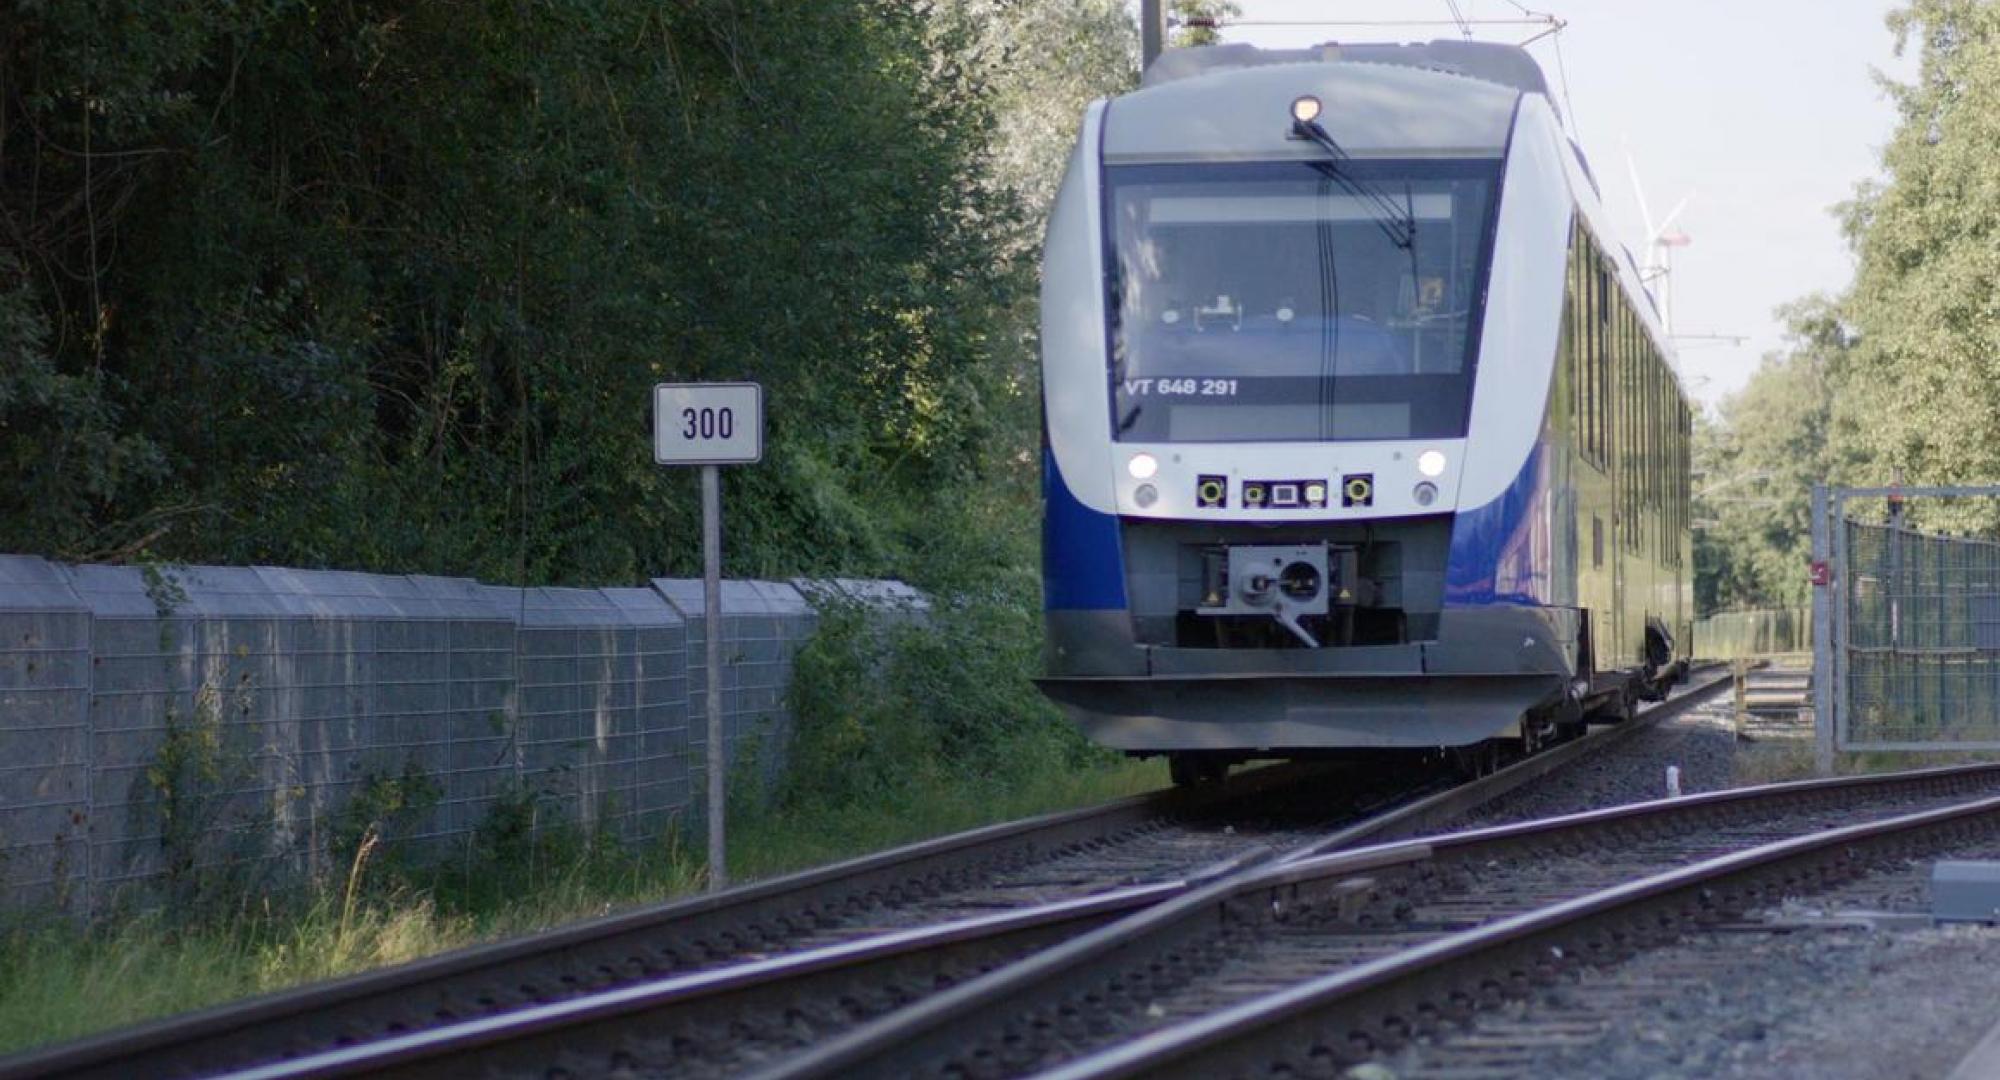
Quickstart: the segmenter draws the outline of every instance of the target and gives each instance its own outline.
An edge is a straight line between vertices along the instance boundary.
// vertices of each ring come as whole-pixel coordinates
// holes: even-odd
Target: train
[[[1169,50],[1147,69],[1137,90],[1089,105],[1046,224],[1040,295],[1045,665],[1037,684],[1092,741],[1137,756],[1165,755],[1176,783],[1211,782],[1244,761],[1422,752],[1477,771],[1618,718],[1685,677],[1693,614],[1689,475],[1692,412],[1659,311],[1629,250],[1613,240],[1597,182],[1532,57],[1519,47],[1461,40],[1269,50],[1238,44]]]

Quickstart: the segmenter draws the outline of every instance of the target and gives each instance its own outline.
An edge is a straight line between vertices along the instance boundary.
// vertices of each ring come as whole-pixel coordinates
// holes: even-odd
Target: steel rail
[[[557,1024],[559,1016],[589,1016],[590,984],[645,987],[673,983],[637,966],[635,950],[654,957],[687,952],[711,960],[769,949],[772,940],[862,896],[940,890],[941,879],[977,866],[1029,860],[1295,782],[1304,767],[1277,767],[1246,772],[1222,787],[1137,796],[1102,806],[981,828],[706,896],[668,903],[535,935],[466,949],[395,967],[173,1017],[0,1061],[0,1080],[27,1077],[169,1076],[202,1073],[342,1046],[397,1039],[409,1033],[410,1001],[428,999],[433,1031],[507,1013]],[[1311,845],[1307,855],[1389,836],[1408,835],[1514,790],[1584,754],[1595,752],[1680,711],[1725,684],[1725,680],[1692,687],[1626,723],[1605,728],[1471,782],[1390,810]],[[580,1000],[578,1013],[540,1011],[550,1001]],[[472,985],[489,988],[464,1008]]]
[[[1649,829],[1681,829],[1789,809],[1839,806],[1859,795],[1953,791],[1955,786],[2000,784],[2000,763],[1733,789],[1393,843],[1266,866],[1199,888],[868,1024],[757,1074],[763,1080],[850,1076],[908,1077],[937,1074],[946,1063],[965,1064],[966,1046],[1007,1045],[1019,1031],[1068,1022],[1089,1025],[1089,1016],[1072,1016],[1064,999],[1079,987],[1144,986],[1157,976],[1190,978],[1217,949],[1212,939],[1233,929],[1254,937],[1266,912],[1310,906],[1357,911],[1394,895],[1419,875],[1442,876],[1456,866],[1504,863],[1516,856],[1574,847],[1585,837],[1618,838],[1642,835]],[[1033,1061],[991,1062],[974,1049],[971,1064],[993,1075],[1014,1075],[1034,1069]]]
[[[783,940],[869,902],[954,891],[954,884],[995,868],[1023,865],[1296,782],[1310,770],[1287,766],[1250,770],[1217,787],[1154,792],[1097,806],[982,827],[714,893],[663,903],[530,935],[444,953],[414,962],[208,1008],[0,1059],[0,1080],[192,1075],[408,1032],[412,1001],[421,1002],[432,1024],[447,1024],[655,976],[666,971],[685,972],[782,947]]]
[[[934,987],[964,980],[939,977],[942,970],[966,967],[965,954],[1012,963],[1036,949],[1053,950],[1118,916],[1185,894],[1198,883],[1225,879],[1271,854],[1261,850],[1168,885],[1121,891],[1102,907],[1092,898],[880,936],[770,960],[648,982],[311,1055],[228,1074],[238,1080],[274,1080],[303,1076],[424,1075],[444,1067],[458,1073],[536,1072],[563,1058],[609,1060],[619,1046],[639,1036],[657,1043],[671,1037],[692,1038],[706,1023],[725,1027],[753,1009],[784,1012],[841,991],[890,982],[899,964],[919,970],[918,981]],[[1651,709],[1633,722],[1609,728],[1460,787],[1390,810],[1376,827],[1351,827],[1333,835],[1349,843],[1401,829],[1412,830],[1458,808],[1482,804],[1553,770],[1542,757],[1564,762],[1605,747],[1700,700],[1722,683],[1692,687],[1673,701]],[[1466,804],[1451,797],[1467,789],[1484,792]],[[1402,861],[1406,852],[1387,854],[1388,862]]]
[[[1488,776],[1441,791],[1343,829],[1287,855],[1285,861],[1296,861],[1328,853],[1420,835],[1443,827],[1494,800],[1584,758],[1607,750],[1662,722],[1682,714],[1728,686],[1733,678],[1724,667],[1722,676],[1684,686],[1665,701],[1648,707],[1627,722],[1591,727],[1586,735],[1530,756]]]
[[[1044,1080],[1089,1080],[1162,1075],[1217,1076],[1266,1071],[1287,1063],[1337,1070],[1380,1050],[1393,1049],[1438,1022],[1463,1016],[1485,1001],[1553,979],[1565,968],[1605,965],[1654,943],[1670,942],[1688,925],[1724,921],[1762,903],[1864,876],[1884,861],[1962,844],[2000,832],[2000,797],[1987,797],[1951,806],[1777,841],[1570,899],[1321,977],[1042,1073]]]
[[[922,983],[949,969],[996,965],[1179,894],[1209,880],[1228,876],[1271,857],[1269,848],[1256,848],[1190,875],[1186,880],[1149,884],[1036,906],[899,931],[747,963],[627,986],[614,990],[224,1074],[230,1080],[284,1080],[301,1077],[384,1076],[434,1077],[443,1066],[460,1076],[543,1071],[558,1057],[588,1048],[615,1046],[641,1029],[651,1037],[696,1031],[707,1023],[727,1027],[751,1008],[772,1008],[773,988],[778,988],[776,1009],[795,1009],[855,985],[878,984],[899,976]]]
[[[628,985],[615,989],[273,1063],[231,1074],[244,1080],[276,1080],[283,1077],[420,1074],[448,1062],[453,1071],[482,1073],[533,1068],[568,1054],[612,1046],[639,1029],[656,1038],[664,1031],[696,1032],[704,1021],[722,1023],[753,1008],[771,1009],[768,998],[782,998],[793,1004],[814,999],[831,981],[843,986],[890,981],[894,964],[925,952],[928,971],[965,963],[958,958],[969,952],[1011,961],[1037,948],[1053,947],[1099,925],[1264,860],[1271,852],[1261,850],[1175,882],[848,942],[777,958]],[[1700,687],[1628,724],[1612,727],[1458,788],[1399,807],[1378,818],[1384,825],[1350,827],[1334,835],[1352,842],[1399,828],[1414,829],[1460,805],[1449,796],[1468,787],[1486,792],[1471,805],[1482,803],[1551,771],[1543,756],[1565,761],[1614,743],[1613,733],[1636,731],[1699,700],[1710,687]]]

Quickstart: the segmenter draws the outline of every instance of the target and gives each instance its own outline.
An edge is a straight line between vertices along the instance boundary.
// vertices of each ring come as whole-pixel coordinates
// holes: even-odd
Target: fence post
[[[1833,598],[1837,590],[1845,588],[1845,573],[1836,573],[1831,560],[1832,549],[1829,493],[1826,485],[1814,485],[1811,501],[1812,616],[1814,713],[1815,717],[1815,769],[1819,776],[1830,776],[1834,769],[1836,692],[1834,662]]]
[[[1740,656],[1732,661],[1734,707],[1733,712],[1733,735],[1739,741],[1744,737],[1747,709],[1747,679],[1750,663],[1748,659]]]

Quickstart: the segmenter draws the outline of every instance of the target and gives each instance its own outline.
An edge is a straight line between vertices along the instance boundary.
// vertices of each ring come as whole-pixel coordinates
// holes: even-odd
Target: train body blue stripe
[[[1127,606],[1119,521],[1115,516],[1090,509],[1077,500],[1064,481],[1053,455],[1045,446],[1043,454],[1043,574],[1045,610],[1122,610]]]
[[[1458,607],[1516,604],[1542,605],[1552,602],[1554,542],[1550,503],[1553,495],[1549,474],[1550,449],[1539,440],[1506,490],[1486,505],[1459,513],[1455,519],[1446,570],[1445,604]]]

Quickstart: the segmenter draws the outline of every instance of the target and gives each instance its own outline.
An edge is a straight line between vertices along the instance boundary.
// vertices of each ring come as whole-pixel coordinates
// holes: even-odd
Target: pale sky
[[[1883,18],[1901,4],[1885,0],[1680,0],[1670,3],[1624,0],[1522,0],[1530,10],[1549,11],[1569,24],[1560,36],[1561,66],[1550,38],[1530,46],[1592,165],[1621,238],[1644,263],[1644,228],[1626,161],[1628,147],[1654,217],[1663,217],[1685,196],[1693,196],[1673,225],[1693,241],[1674,255],[1673,298],[1675,333],[1744,335],[1746,343],[1683,340],[1680,360],[1694,395],[1710,404],[1743,384],[1762,356],[1780,346],[1781,328],[1773,308],[1816,291],[1837,292],[1850,281],[1853,266],[1831,209],[1850,197],[1858,181],[1879,175],[1879,151],[1894,129],[1894,110],[1871,76],[1871,67],[1905,83],[1915,75],[1914,53],[1898,60]],[[1244,13],[1223,38],[1271,47],[1297,47],[1325,41],[1421,40],[1458,35],[1448,0],[1238,0]],[[1443,25],[1286,27],[1251,25],[1265,20],[1443,20]],[[1520,18],[1520,9],[1507,0],[1456,0],[1467,20]],[[1473,26],[1477,39],[1519,42],[1537,30],[1529,26]]]

